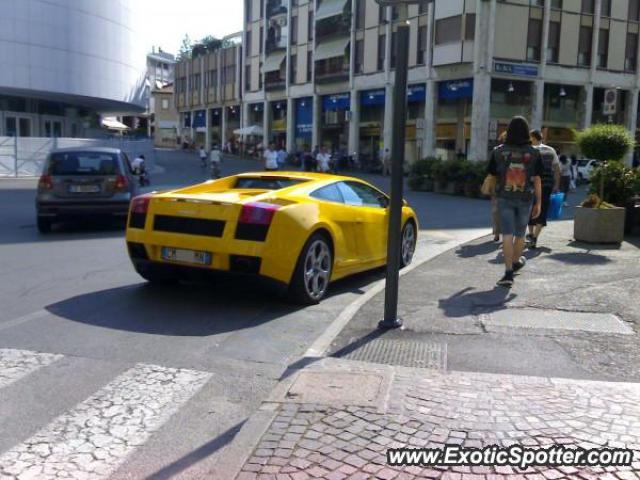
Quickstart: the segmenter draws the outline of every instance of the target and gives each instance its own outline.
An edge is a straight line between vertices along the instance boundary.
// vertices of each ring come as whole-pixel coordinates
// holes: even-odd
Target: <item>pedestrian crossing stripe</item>
[[[120,375],[100,390],[70,410],[55,418],[52,422],[30,438],[0,455],[0,477],[51,479],[56,478],[82,478],[101,479],[110,477],[132,452],[139,447],[206,384],[211,377],[211,373],[143,364],[139,364]]]
[[[42,368],[47,366],[62,358],[64,356],[59,354],[42,353],[23,350],[9,349],[0,349],[0,388],[5,387]]]

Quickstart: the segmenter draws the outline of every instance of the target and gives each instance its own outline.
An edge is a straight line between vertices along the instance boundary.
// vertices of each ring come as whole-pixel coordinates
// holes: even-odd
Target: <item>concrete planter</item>
[[[574,223],[574,237],[576,241],[588,243],[619,244],[624,240],[625,216],[625,208],[618,207],[607,209],[598,209],[578,207],[576,211]]]

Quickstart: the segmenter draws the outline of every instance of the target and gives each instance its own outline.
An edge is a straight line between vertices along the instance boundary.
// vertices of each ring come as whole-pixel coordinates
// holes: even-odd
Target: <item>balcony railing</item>
[[[276,72],[266,73],[265,80],[264,89],[267,91],[280,90],[286,88],[286,79],[281,76],[281,72]]]
[[[345,58],[343,63],[338,63],[331,61],[322,61],[316,62],[315,75],[315,81],[319,83],[325,83],[345,81],[349,79],[349,59]]]

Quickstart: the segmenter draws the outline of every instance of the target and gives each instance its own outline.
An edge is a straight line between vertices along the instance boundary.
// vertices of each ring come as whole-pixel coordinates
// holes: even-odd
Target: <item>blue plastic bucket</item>
[[[549,219],[553,220],[557,220],[562,218],[563,210],[563,205],[565,197],[564,193],[558,192],[551,195],[549,210],[549,216],[548,214]]]

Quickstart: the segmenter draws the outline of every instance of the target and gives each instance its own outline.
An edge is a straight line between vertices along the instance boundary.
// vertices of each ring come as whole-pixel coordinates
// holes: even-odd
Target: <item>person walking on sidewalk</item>
[[[217,179],[221,177],[221,170],[220,166],[222,161],[221,152],[218,146],[219,145],[215,143],[210,153],[211,173],[213,179]]]
[[[201,163],[201,165],[203,168],[207,166],[207,153],[205,150],[204,146],[200,146],[199,149],[199,156]]]
[[[560,155],[559,159],[561,171],[560,190],[564,195],[564,206],[567,207],[569,206],[568,201],[568,196],[570,189],[572,174],[571,162],[566,155]]]
[[[527,225],[531,217],[536,218],[540,215],[542,191],[541,179],[543,170],[540,152],[531,145],[529,124],[523,117],[514,117],[509,124],[505,143],[495,148],[491,155],[488,168],[488,174],[496,177],[496,193],[500,218],[505,268],[505,274],[498,282],[499,286],[510,287],[514,284],[514,274],[525,266],[526,260],[522,255],[524,248]]]
[[[278,171],[278,156],[277,152],[271,143],[268,148],[264,150],[265,170],[268,171]]]
[[[537,219],[531,218],[529,224],[529,233],[527,237],[529,248],[536,249],[539,236],[543,228],[547,226],[547,219],[550,200],[552,193],[559,191],[560,183],[560,162],[556,151],[551,147],[542,143],[543,138],[542,133],[538,130],[531,130],[531,137],[532,144],[540,151],[543,168],[541,180],[542,184],[542,191],[541,212]]]

